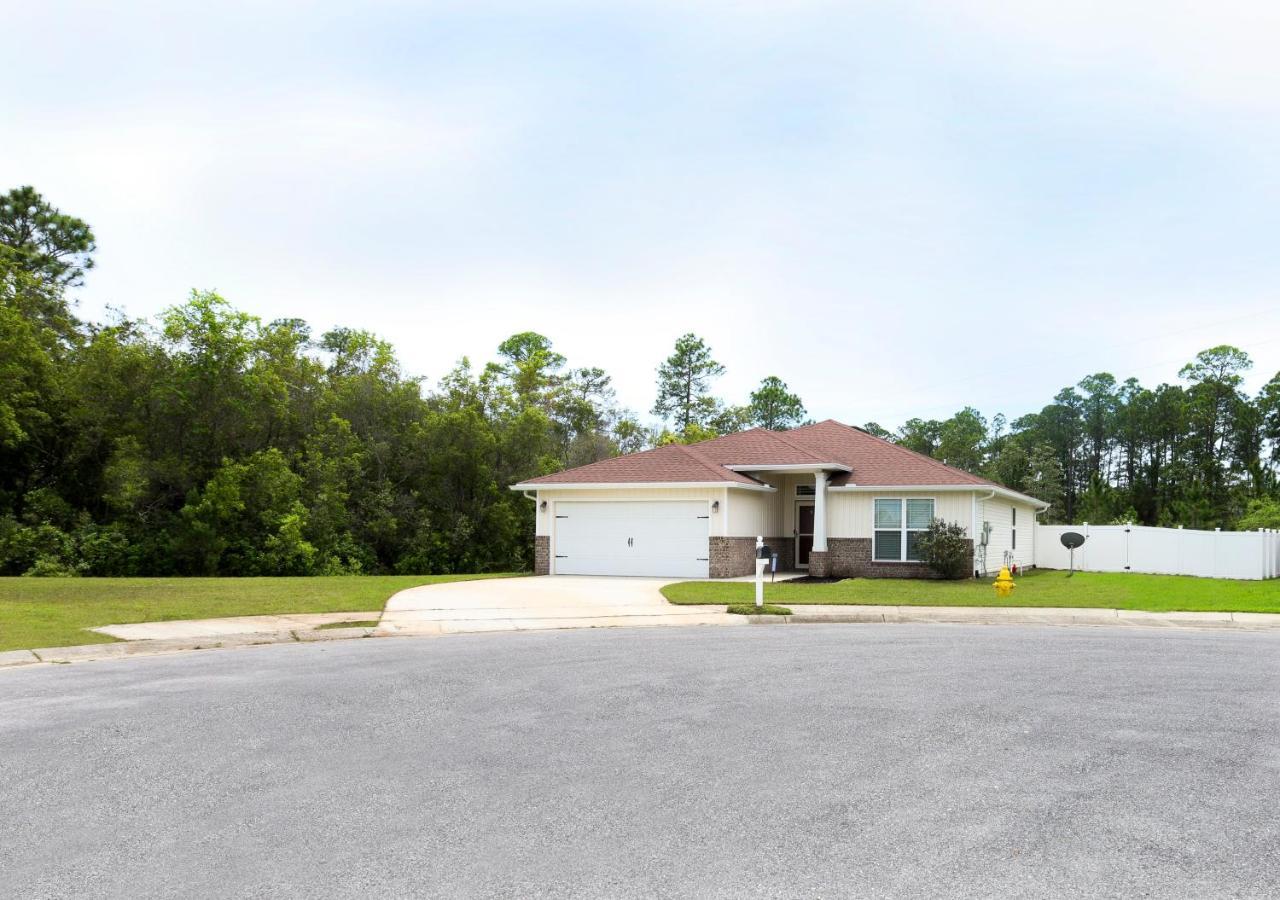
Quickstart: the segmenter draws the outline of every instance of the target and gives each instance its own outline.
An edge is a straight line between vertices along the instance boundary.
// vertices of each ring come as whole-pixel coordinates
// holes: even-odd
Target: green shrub
[[[1280,528],[1280,502],[1268,498],[1250,500],[1246,512],[1235,525],[1238,530],[1247,531],[1255,530],[1259,528]]]
[[[971,572],[973,563],[971,546],[963,526],[940,519],[934,519],[927,530],[919,536],[917,546],[921,555],[921,560],[943,578],[954,579],[965,577]]]
[[[23,575],[29,577],[77,577],[79,573],[56,558],[48,556],[41,556],[35,562]]]

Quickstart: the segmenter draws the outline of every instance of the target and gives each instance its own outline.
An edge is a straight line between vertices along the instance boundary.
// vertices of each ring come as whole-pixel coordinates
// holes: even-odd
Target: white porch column
[[[812,552],[827,552],[827,516],[826,512],[827,472],[820,471],[815,474],[814,528],[813,537]]]

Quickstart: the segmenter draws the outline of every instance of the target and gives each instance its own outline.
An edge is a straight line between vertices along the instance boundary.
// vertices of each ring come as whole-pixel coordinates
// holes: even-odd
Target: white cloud
[[[1115,87],[1120,91],[1134,85],[1164,84],[1188,100],[1256,112],[1275,111],[1280,105],[1280,70],[1275,49],[1280,45],[1280,5],[1262,0],[1219,0],[1210,4],[1191,0],[1027,0],[940,0],[923,5],[924,15],[943,27],[960,24],[1002,38],[1010,57],[1031,68],[1062,68],[1079,71],[1100,69],[1124,81]]]
[[[1259,372],[1276,369],[1273,319],[1213,324],[1272,303],[1280,268],[1269,239],[1280,225],[1280,135],[1272,44],[1280,11],[1257,4],[1076,3],[915,0],[907,4],[796,2],[637,3],[441,3],[25,4],[10,21],[12,69],[33,79],[0,87],[0,119],[21,139],[0,141],[0,171],[90,221],[99,236],[99,261],[86,294],[88,315],[107,301],[150,315],[197,287],[216,288],[253,313],[367,327],[396,341],[410,369],[436,378],[462,354],[485,360],[504,336],[530,327],[549,334],[574,365],[602,365],[616,377],[622,401],[642,412],[651,404],[653,370],[682,331],[704,334],[729,370],[719,390],[736,401],[767,373],[789,380],[817,415],[893,424],[910,415],[943,415],[965,404],[1021,413],[1092,369],[1167,379],[1200,346],[1227,340],[1258,343]]]

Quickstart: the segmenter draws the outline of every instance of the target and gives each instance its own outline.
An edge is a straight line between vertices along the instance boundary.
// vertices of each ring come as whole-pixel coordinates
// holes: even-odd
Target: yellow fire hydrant
[[[1016,585],[1012,578],[1011,574],[1008,567],[1002,567],[993,585],[999,599],[1006,599],[1010,597]]]

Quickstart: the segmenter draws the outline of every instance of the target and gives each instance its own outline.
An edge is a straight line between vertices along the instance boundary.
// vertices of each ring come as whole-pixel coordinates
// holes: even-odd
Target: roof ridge
[[[683,444],[679,446],[695,447],[707,444],[711,444],[725,439],[755,432],[762,432],[775,435],[777,433],[759,426],[754,427],[740,431],[723,434],[718,434],[714,437],[708,438],[689,444]]]
[[[769,432],[776,438],[791,447],[809,455],[817,462],[835,462],[835,460],[824,460],[810,448],[806,447],[787,438],[786,439],[781,432]]]
[[[629,454],[620,454],[584,463],[544,475],[534,477],[540,478],[555,475],[561,475],[572,472],[610,462],[617,459],[653,454],[673,445],[660,445],[633,452]]]
[[[726,467],[711,461],[704,457],[702,453],[693,449],[695,445],[677,444],[667,445],[675,447],[721,479],[729,480],[735,473]]]
[[[863,429],[859,429],[833,419],[829,419],[817,424],[824,424],[828,422],[850,430],[862,433],[874,440],[896,449],[913,455],[935,467],[940,467],[954,472],[958,472],[973,479],[978,483],[1000,487],[1004,486],[955,466],[950,465],[930,456],[884,438]]]

